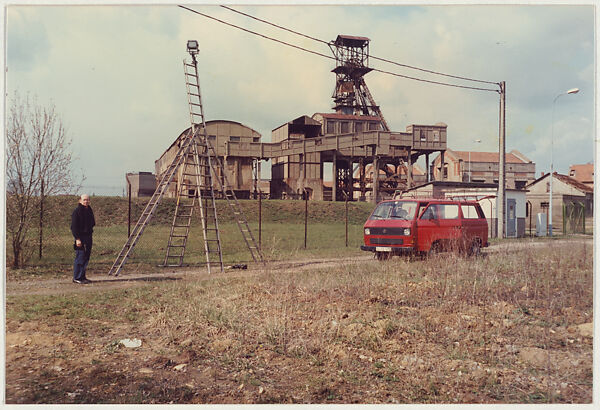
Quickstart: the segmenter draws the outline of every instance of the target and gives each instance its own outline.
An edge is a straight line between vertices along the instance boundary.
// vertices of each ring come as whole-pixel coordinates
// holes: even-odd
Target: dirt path
[[[41,280],[39,279],[31,280],[7,281],[6,286],[7,295],[44,295],[82,293],[131,288],[144,285],[149,282],[158,281],[198,281],[219,278],[228,278],[245,277],[259,274],[267,270],[279,272],[283,271],[328,268],[338,266],[343,264],[362,263],[373,259],[371,255],[362,255],[357,257],[347,258],[335,258],[271,262],[264,267],[259,264],[250,265],[244,270],[228,268],[224,273],[219,272],[208,274],[206,269],[193,268],[169,269],[163,271],[148,274],[140,273],[127,273],[126,270],[117,277],[104,274],[88,274],[88,278],[93,283],[85,285],[73,284],[70,277]]]
[[[281,272],[293,270],[320,269],[334,267],[346,264],[358,264],[368,262],[374,258],[369,253],[354,257],[316,259],[270,262],[264,267],[258,264],[249,265],[247,270],[228,269],[223,273],[217,272],[209,275],[206,269],[190,268],[172,269],[146,274],[137,272],[127,273],[127,269],[117,277],[100,274],[92,274],[87,277],[94,282],[87,285],[73,284],[70,277],[43,280],[37,279],[31,280],[7,281],[6,286],[7,295],[44,295],[82,293],[131,288],[155,281],[190,281],[207,280],[213,278],[233,278],[260,274],[266,270]],[[505,251],[514,251],[533,247],[558,246],[564,242],[592,244],[592,238],[584,237],[561,240],[528,242],[529,241],[508,242],[494,245],[484,250],[484,254]]]

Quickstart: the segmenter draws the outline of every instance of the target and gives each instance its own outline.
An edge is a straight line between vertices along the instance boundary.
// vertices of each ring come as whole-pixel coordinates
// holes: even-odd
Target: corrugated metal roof
[[[381,121],[381,117],[376,116],[358,115],[343,114],[333,113],[316,113],[313,115],[319,115],[324,118],[337,119],[359,120],[370,121]]]
[[[370,41],[370,39],[366,37],[357,36],[343,35],[338,35],[339,38],[353,39],[356,40],[365,40]]]

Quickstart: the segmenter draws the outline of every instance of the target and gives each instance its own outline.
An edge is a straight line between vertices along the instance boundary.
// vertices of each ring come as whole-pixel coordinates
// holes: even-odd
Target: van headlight
[[[409,228],[405,228],[404,231],[404,235],[406,236],[410,236],[411,232],[411,229]]]
[[[369,228],[365,228],[364,230],[364,234],[366,235],[370,235],[370,230]]]

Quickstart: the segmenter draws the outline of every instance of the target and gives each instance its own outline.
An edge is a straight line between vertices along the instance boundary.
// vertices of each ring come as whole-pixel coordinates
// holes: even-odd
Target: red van
[[[386,259],[393,255],[410,253],[421,254],[429,254],[447,250],[457,250],[470,255],[476,255],[480,253],[481,248],[489,246],[488,239],[488,225],[480,205],[474,201],[466,201],[435,199],[400,199],[383,201],[378,204],[364,225],[364,245],[360,248],[365,251],[374,252],[378,259]]]

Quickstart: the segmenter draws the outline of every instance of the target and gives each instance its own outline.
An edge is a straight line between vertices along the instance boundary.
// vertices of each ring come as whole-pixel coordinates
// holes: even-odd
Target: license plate
[[[380,246],[376,247],[376,251],[381,252],[391,252],[391,247],[378,247]]]

